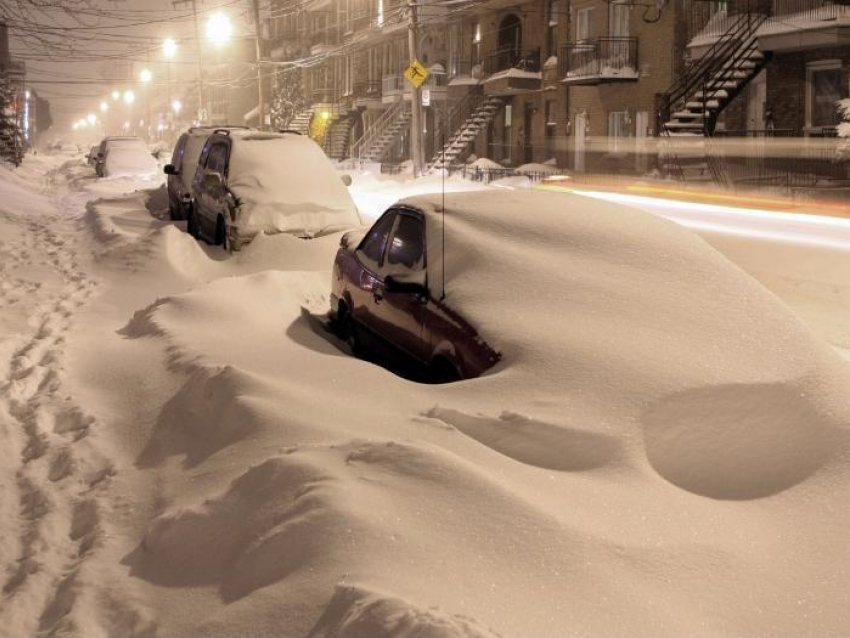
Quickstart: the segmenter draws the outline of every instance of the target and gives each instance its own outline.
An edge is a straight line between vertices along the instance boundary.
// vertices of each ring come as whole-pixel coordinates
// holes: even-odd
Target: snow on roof
[[[299,135],[270,133],[247,130],[232,130],[230,134],[232,146],[227,185],[242,203],[243,223],[249,232],[293,232],[314,235],[337,229],[360,226],[361,222],[355,206],[348,192],[320,147],[310,139]]]
[[[484,82],[489,82],[505,78],[532,79],[542,79],[542,76],[540,72],[536,72],[528,71],[516,68],[513,68],[490,75]]]

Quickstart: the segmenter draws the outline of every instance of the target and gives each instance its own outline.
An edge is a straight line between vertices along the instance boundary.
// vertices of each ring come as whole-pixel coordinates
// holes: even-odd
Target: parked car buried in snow
[[[249,130],[216,130],[207,140],[201,153],[192,185],[192,205],[188,215],[188,230],[193,236],[203,238],[228,250],[237,250],[259,233],[290,233],[306,239],[358,227],[363,225],[350,194],[321,148],[309,138],[289,133],[268,133]]]
[[[221,131],[248,128],[239,126],[200,126],[191,128],[182,134],[175,145],[171,163],[164,166],[164,172],[167,176],[167,188],[169,200],[169,212],[172,220],[186,220],[192,204],[192,185],[200,156],[204,146],[210,135],[217,130]]]
[[[96,172],[99,177],[126,177],[153,176],[157,170],[156,161],[150,153],[144,141],[137,137],[107,137],[101,143],[97,154],[95,166]]]
[[[343,235],[333,268],[330,316],[340,336],[350,343],[353,352],[376,351],[391,358],[401,357],[419,370],[425,370],[427,379],[440,382],[476,377],[496,363],[500,357],[442,295],[441,260],[442,220],[427,198],[420,197],[395,205],[385,212],[365,235],[361,232],[350,232]]]

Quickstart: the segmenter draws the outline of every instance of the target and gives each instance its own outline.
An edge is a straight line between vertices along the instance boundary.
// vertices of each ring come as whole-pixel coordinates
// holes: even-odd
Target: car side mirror
[[[351,186],[352,182],[352,177],[348,174],[344,174],[340,176],[342,183],[347,187]]]
[[[202,183],[205,188],[212,189],[221,187],[223,184],[223,178],[221,174],[217,172],[208,172],[204,174]]]
[[[165,165],[163,170],[166,175],[174,176],[178,175],[178,172],[173,164],[169,164]]]
[[[417,282],[405,282],[392,275],[385,276],[384,287],[386,292],[391,293],[397,293],[423,296],[427,297],[428,291],[426,286]]]

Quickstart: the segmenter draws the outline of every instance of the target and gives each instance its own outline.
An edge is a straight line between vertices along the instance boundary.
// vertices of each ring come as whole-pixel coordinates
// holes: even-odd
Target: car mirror
[[[347,187],[351,186],[352,182],[352,177],[348,174],[344,174],[340,176],[341,180],[346,187]]]
[[[173,164],[166,164],[163,169],[165,174],[168,175],[174,176],[178,175],[178,172]]]
[[[208,172],[204,174],[202,182],[205,188],[217,188],[223,186],[223,178],[221,174],[217,172]]]
[[[384,285],[386,292],[391,293],[398,293],[416,295],[427,296],[428,292],[427,287],[423,284],[419,282],[411,282],[405,281],[395,276],[390,275],[385,278]]]

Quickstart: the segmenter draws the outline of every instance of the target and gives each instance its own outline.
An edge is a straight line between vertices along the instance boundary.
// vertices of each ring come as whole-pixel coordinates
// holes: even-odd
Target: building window
[[[557,0],[549,0],[547,14],[548,18],[547,29],[547,57],[557,56],[557,37],[558,13]]]
[[[478,65],[481,61],[480,55],[481,39],[481,27],[480,23],[475,23],[473,27],[473,33],[471,51],[471,65]]]
[[[592,7],[590,8],[577,9],[576,14],[576,41],[579,42],[590,40],[592,11],[593,11]]]
[[[377,0],[377,26],[382,26],[384,23],[384,0]]]
[[[619,112],[613,112],[609,113],[608,124],[608,137],[619,138],[629,137],[628,118],[628,111],[621,111]]]
[[[845,74],[842,70],[840,61],[836,60],[817,62],[807,66],[806,127],[812,129],[827,129],[837,126],[840,120],[837,103],[846,93],[847,88]]]
[[[545,138],[547,159],[552,159],[555,155],[555,141],[557,129],[556,100],[552,99],[545,102],[545,114],[546,118],[545,125]]]
[[[629,18],[630,4],[622,0],[617,0],[609,4],[609,36],[624,38],[629,36]]]

